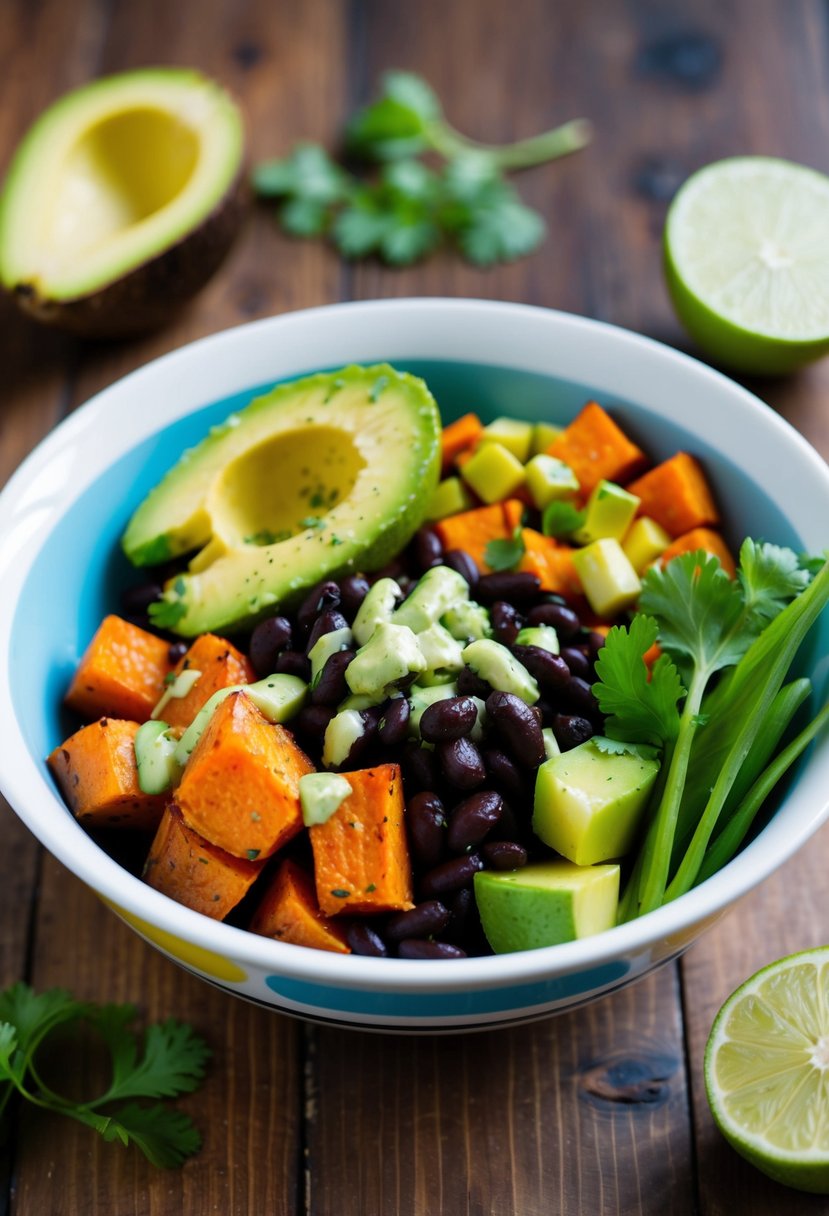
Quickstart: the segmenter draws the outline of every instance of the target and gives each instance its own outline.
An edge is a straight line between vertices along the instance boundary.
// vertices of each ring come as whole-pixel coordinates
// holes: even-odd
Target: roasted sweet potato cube
[[[674,539],[694,529],[718,524],[720,519],[718,510],[705,474],[699,462],[688,453],[679,452],[627,486],[628,491],[640,498],[639,514],[649,516],[662,526]]]
[[[214,919],[221,920],[240,902],[260,873],[265,863],[248,861],[233,856],[205,840],[187,826],[178,808],[171,803],[164,812],[144,867],[143,878],[146,883],[179,903]]]
[[[165,686],[165,679],[172,667],[169,657],[169,643],[115,615],[107,615],[98,628],[81,660],[65,698],[66,705],[83,717],[90,719],[106,716],[141,723],[147,721]]]
[[[615,482],[624,483],[643,469],[647,462],[645,453],[629,439],[605,410],[595,402],[589,402],[546,450],[549,454],[559,459],[572,469],[580,485],[580,499],[585,500],[598,482],[604,479]]]
[[[148,795],[139,788],[133,740],[139,727],[136,722],[103,717],[96,722],[83,727],[50,754],[48,764],[68,805],[78,820],[88,827],[123,828],[153,831],[159,823],[165,804],[165,795]]]
[[[299,778],[314,767],[285,728],[270,723],[243,692],[231,693],[214,711],[185,768],[174,797],[188,826],[218,847],[238,857],[261,860],[273,854],[303,827],[298,786]]]
[[[518,566],[519,571],[533,573],[540,579],[540,591],[559,594],[571,600],[581,599],[583,595],[582,584],[572,560],[572,548],[540,533],[533,529],[523,528],[522,535],[525,551]]]
[[[733,578],[736,572],[735,560],[722,537],[715,529],[697,527],[680,536],[669,545],[660,556],[660,563],[663,567],[673,558],[683,553],[701,550],[714,555],[718,558],[724,571]]]
[[[223,688],[238,684],[245,685],[256,678],[248,658],[228,641],[214,634],[203,634],[196,639],[174,669],[175,677],[184,671],[193,670],[202,673],[184,697],[169,697],[160,716],[171,726],[184,729],[192,722],[198,712],[213,694]]]
[[[485,559],[487,545],[494,540],[506,540],[511,538],[522,517],[524,505],[516,499],[509,499],[504,501],[471,509],[443,519],[433,525],[445,551],[461,548],[470,555],[484,574],[491,570]]]
[[[313,880],[302,868],[289,859],[284,859],[256,911],[249,927],[252,932],[293,944],[340,953],[351,953],[346,940],[346,928],[325,916],[319,908]]]
[[[325,823],[313,826],[309,830],[314,857],[315,881],[320,910],[326,915],[354,912],[365,913],[405,910],[412,907],[412,874],[405,832],[403,791],[399,765],[388,764],[344,774],[353,791]]]

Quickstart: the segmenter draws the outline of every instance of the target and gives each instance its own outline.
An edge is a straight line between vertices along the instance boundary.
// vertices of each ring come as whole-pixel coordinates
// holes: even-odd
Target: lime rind
[[[706,1047],[704,1069],[706,1090],[715,1122],[732,1147],[765,1174],[786,1185],[812,1193],[829,1194],[829,947],[821,947],[782,959],[757,972],[728,998],[716,1017]]]
[[[714,163],[692,175],[677,194],[669,210],[664,233],[665,278],[679,318],[701,347],[717,362],[749,372],[784,373],[829,352],[829,178],[808,167],[769,157],[736,157]]]

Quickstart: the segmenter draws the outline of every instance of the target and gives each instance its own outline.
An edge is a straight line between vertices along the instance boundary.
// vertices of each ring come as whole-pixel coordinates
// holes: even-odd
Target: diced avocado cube
[[[464,665],[462,646],[442,624],[436,623],[416,635],[418,644],[426,664],[426,667],[420,678],[423,683],[423,675],[434,675],[448,672],[451,678],[461,671]]]
[[[485,607],[474,601],[468,600],[461,602],[448,610],[441,618],[441,622],[454,638],[461,642],[468,643],[474,640],[493,636],[489,613]]]
[[[601,750],[602,740],[594,738],[543,763],[537,771],[532,825],[535,833],[543,842],[577,865],[588,865],[623,857],[633,845],[641,817],[660,766],[658,760],[633,748],[626,752]]]
[[[534,425],[531,443],[531,455],[546,454],[551,444],[561,436],[563,428],[549,423],[539,422]]]
[[[474,455],[467,461],[462,470],[463,479],[485,503],[491,504],[509,497],[524,482],[525,474],[524,466],[516,456],[501,444],[492,441],[480,445]]]
[[[611,538],[621,541],[628,529],[639,505],[640,499],[615,483],[602,479],[594,488],[588,499],[585,510],[585,522],[572,536],[577,544],[586,545],[603,538]]]
[[[357,694],[351,693],[340,702],[337,707],[337,712],[348,710],[365,710],[382,704],[389,699],[388,691],[383,687],[373,694]]]
[[[490,946],[497,954],[540,948],[590,936],[611,928],[616,922],[621,868],[616,864],[581,867],[568,861],[552,860],[529,865],[513,871],[479,871],[474,878],[474,891],[483,929]]]
[[[408,627],[416,633],[420,633],[439,621],[448,610],[467,600],[469,596],[469,587],[465,579],[450,567],[439,565],[427,570],[414,587],[408,596],[392,616],[392,623]]]
[[[426,663],[415,635],[409,627],[382,621],[375,628],[368,642],[360,648],[345,670],[345,680],[352,693],[370,695],[393,685],[413,672],[425,671]]]
[[[332,631],[320,636],[308,654],[311,665],[312,683],[320,673],[328,659],[332,655],[351,646],[353,639],[352,630],[346,626]]]
[[[354,743],[362,737],[366,729],[365,723],[359,711],[352,709],[347,709],[337,713],[329,722],[325,730],[322,756],[323,764],[329,767],[335,767],[345,762]]]
[[[352,786],[345,777],[339,774],[323,772],[311,772],[299,777],[298,787],[303,823],[309,827],[327,822],[345,799],[353,793]]]
[[[671,537],[661,525],[648,516],[643,516],[633,521],[622,541],[622,548],[637,573],[641,576],[651,564],[671,544]]]
[[[533,430],[533,423],[508,417],[499,417],[484,427],[479,443],[496,442],[512,453],[522,464],[526,462],[530,454]]]
[[[139,788],[145,793],[151,795],[162,794],[176,785],[181,775],[181,764],[176,760],[177,736],[171,735],[169,725],[161,720],[150,720],[140,725],[135,735],[134,748]]]
[[[581,549],[575,549],[572,554],[572,561],[592,611],[602,618],[612,618],[636,601],[641,591],[641,584],[637,574],[617,540],[605,537]]]
[[[520,629],[515,639],[516,645],[532,646],[545,650],[557,656],[560,652],[560,645],[557,632],[554,627],[547,625],[525,627]]]
[[[570,498],[579,491],[579,483],[572,469],[560,459],[544,454],[540,454],[533,457],[525,467],[525,476],[528,489],[535,505],[539,510],[543,510],[550,502]]]
[[[474,501],[466,486],[459,477],[449,477],[440,482],[434,491],[429,501],[424,519],[428,522],[436,522],[448,516],[466,511],[473,506]]]
[[[531,706],[540,698],[537,682],[507,647],[491,639],[482,639],[470,643],[463,651],[464,661],[476,675],[490,684],[493,689],[514,694]]]
[[[308,693],[308,686],[301,678],[285,673],[277,673],[243,687],[243,691],[269,721],[276,724],[290,720],[304,707]]]
[[[360,647],[368,641],[378,623],[390,621],[396,605],[402,598],[402,592],[396,581],[390,578],[381,578],[371,586],[360,606],[353,622],[352,629],[355,640]]]
[[[552,728],[547,727],[542,730],[542,737],[544,744],[546,759],[548,760],[561,754],[561,750]]]

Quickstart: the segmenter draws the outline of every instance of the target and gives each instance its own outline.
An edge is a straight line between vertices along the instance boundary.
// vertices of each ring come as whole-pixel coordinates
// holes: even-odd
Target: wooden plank
[[[674,967],[667,967],[640,983],[575,1013],[522,1028],[438,1038],[376,1037],[327,1029],[311,1032],[308,1144],[310,1216],[374,1212],[410,1216],[445,1212],[460,1216],[547,1216],[551,1212],[693,1212],[683,1051]]]

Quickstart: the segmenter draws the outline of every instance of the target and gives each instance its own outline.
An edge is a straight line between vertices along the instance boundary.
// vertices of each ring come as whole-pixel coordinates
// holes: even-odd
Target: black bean
[[[428,742],[437,743],[458,739],[470,732],[476,723],[478,711],[476,704],[470,697],[462,696],[448,698],[434,702],[424,710],[420,719],[420,733],[422,738]]]
[[[557,603],[542,603],[531,608],[527,614],[527,620],[529,625],[549,625],[555,628],[559,637],[560,641],[566,642],[575,637],[581,627],[578,615],[570,608]]]
[[[157,582],[153,581],[127,588],[120,594],[120,605],[124,614],[128,616],[143,616],[147,611],[150,605],[160,600],[163,595],[163,587]]]
[[[384,707],[382,716],[378,724],[378,736],[382,744],[386,747],[392,747],[404,741],[407,736],[411,710],[409,702],[405,696],[392,698]]]
[[[317,618],[311,627],[306,644],[306,654],[309,653],[320,637],[336,630],[347,628],[348,624],[345,618],[338,609],[326,609]]]
[[[582,640],[587,652],[595,659],[605,644],[606,640],[605,635],[597,631],[585,629]]]
[[[570,670],[563,658],[537,646],[512,645],[511,649],[515,656],[536,680],[541,690],[552,692],[557,692],[564,688],[571,676]]]
[[[524,776],[515,763],[503,750],[496,748],[487,748],[483,753],[484,760],[488,775],[496,786],[509,798],[520,800],[527,795],[527,788]]]
[[[499,793],[489,790],[476,792],[458,804],[451,812],[448,819],[447,842],[449,849],[454,852],[462,852],[480,843],[498,822],[503,811],[503,801]]]
[[[416,960],[443,960],[463,958],[467,957],[466,952],[460,948],[447,942],[413,939],[407,939],[399,943],[398,950],[398,957]]]
[[[476,588],[476,598],[487,603],[504,600],[516,606],[532,602],[537,595],[540,587],[540,580],[536,575],[529,572],[517,572],[501,571],[484,575],[479,578]]]
[[[317,705],[305,705],[291,722],[292,730],[321,744],[327,726],[335,712],[333,707]]]
[[[518,763],[528,768],[537,767],[545,758],[545,748],[539,720],[526,703],[514,694],[497,691],[490,694],[486,702],[487,713],[496,730],[503,740],[509,752]]]
[[[523,619],[512,604],[502,600],[496,600],[490,610],[490,617],[495,639],[503,645],[510,646],[515,642],[519,631],[523,624]]]
[[[474,874],[484,868],[482,858],[476,853],[471,853],[448,860],[437,865],[421,876],[419,883],[420,893],[427,898],[438,898],[446,894],[450,894],[472,884]]]
[[[384,928],[384,934],[387,940],[391,942],[428,937],[438,934],[448,924],[451,913],[439,900],[429,900],[420,903],[413,908],[394,915],[387,922]]]
[[[598,713],[598,706],[591,686],[583,679],[577,676],[572,676],[562,693],[567,706],[572,708],[582,716],[592,718]]]
[[[454,570],[462,576],[470,587],[474,588],[477,584],[480,576],[477,564],[467,551],[462,549],[452,549],[443,554],[442,563]]]
[[[339,587],[341,596],[340,609],[349,621],[352,621],[369,589],[369,583],[366,577],[360,574],[353,574],[344,577],[339,583]]]
[[[350,693],[345,677],[345,671],[355,654],[354,650],[341,650],[329,656],[311,687],[310,696],[311,703],[315,705],[335,706]]]
[[[476,696],[484,701],[492,690],[491,685],[479,677],[469,668],[465,666],[458,675],[456,681],[456,686],[459,694],[466,696]]]
[[[541,723],[542,727],[547,727],[551,725],[552,717],[557,710],[551,701],[545,698],[541,698],[536,703],[535,707],[541,712]]]
[[[451,913],[451,919],[443,934],[443,938],[457,945],[465,946],[480,934],[480,920],[473,890],[471,887],[465,887],[448,897],[447,905]]]
[[[297,623],[303,636],[308,634],[320,614],[327,610],[339,607],[341,600],[341,594],[340,587],[332,580],[324,580],[312,589],[302,602],[296,614]]]
[[[432,790],[438,782],[438,768],[433,751],[422,747],[418,742],[410,741],[404,745],[401,761],[403,769],[405,783],[416,790]]]
[[[402,576],[408,573],[407,563],[401,555],[393,558],[384,566],[370,575],[370,581],[372,584],[378,581],[382,578],[390,578],[399,581]]]
[[[348,926],[346,933],[346,941],[354,954],[371,957],[388,957],[388,950],[385,944],[377,932],[363,921],[357,921]]]
[[[177,664],[184,656],[189,648],[187,643],[183,641],[177,641],[170,644],[168,651],[168,659],[171,664]]]
[[[474,789],[486,780],[486,771],[478,748],[466,737],[438,744],[435,749],[436,760],[446,781],[452,786],[461,790]]]
[[[423,866],[430,867],[438,864],[443,855],[446,836],[446,816],[443,804],[438,796],[430,790],[424,790],[411,797],[406,806],[405,819],[410,847],[414,860]]]
[[[249,655],[255,670],[259,676],[263,677],[274,672],[277,658],[280,653],[292,647],[292,629],[290,621],[284,616],[277,615],[260,622],[253,631],[250,642]]]
[[[557,742],[562,751],[567,751],[590,739],[595,733],[592,723],[586,719],[576,715],[558,714],[553,718],[552,727]]]
[[[414,559],[419,571],[424,572],[442,562],[443,550],[442,544],[436,533],[431,528],[423,526],[417,531],[412,542],[412,547]]]
[[[572,676],[578,677],[584,681],[588,681],[592,670],[592,665],[583,652],[575,647],[565,647],[561,651],[560,657],[564,660]]]
[[[376,738],[379,713],[373,709],[358,711],[363,724],[363,733],[353,741],[347,754],[338,767],[347,770],[358,767],[361,758]]]
[[[567,606],[567,601],[565,597],[557,593],[545,592],[539,596],[539,603],[548,604],[555,604],[563,606]]]
[[[290,674],[309,682],[311,677],[311,665],[307,657],[299,651],[291,650],[284,650],[277,657],[273,667],[274,672],[280,674]]]
[[[523,867],[527,862],[527,850],[517,842],[509,840],[493,840],[484,844],[481,850],[484,861],[490,867],[497,870],[513,870]]]

